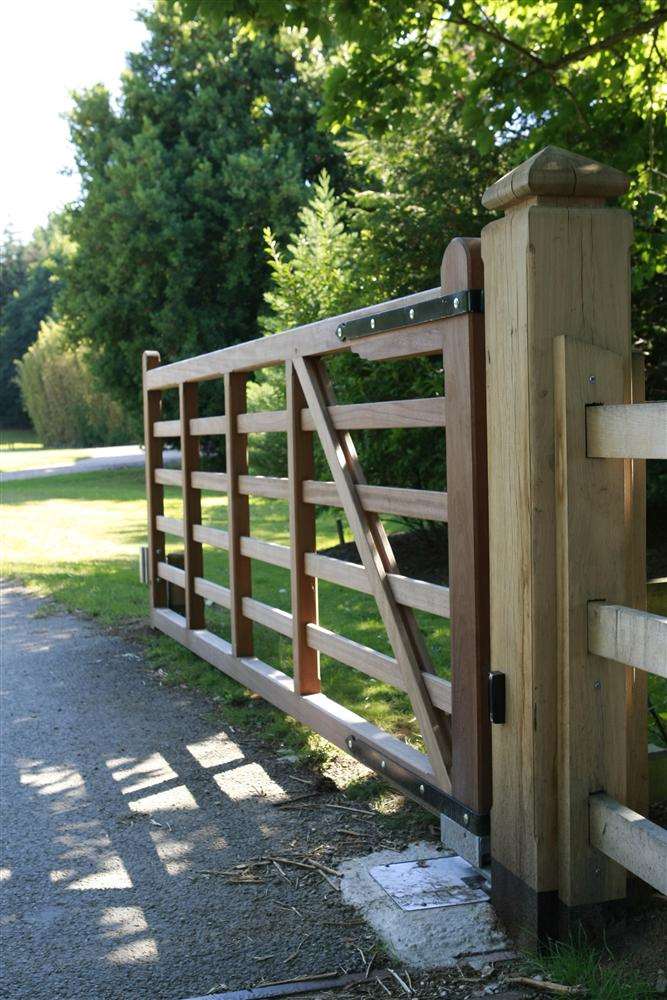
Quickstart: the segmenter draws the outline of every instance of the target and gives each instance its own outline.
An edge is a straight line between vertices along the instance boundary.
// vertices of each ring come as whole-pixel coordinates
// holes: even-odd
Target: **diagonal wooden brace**
[[[422,670],[427,664],[422,641],[411,613],[397,604],[390,588],[387,575],[395,566],[393,554],[379,517],[363,510],[356,487],[364,482],[363,474],[350,436],[336,431],[328,408],[327,385],[319,363],[311,358],[294,358],[294,366],[349,523],[375,599],[397,661],[405,682],[406,689],[422,733],[436,781],[446,792],[451,790],[448,770],[451,759],[451,740],[448,718],[432,705],[422,676]]]

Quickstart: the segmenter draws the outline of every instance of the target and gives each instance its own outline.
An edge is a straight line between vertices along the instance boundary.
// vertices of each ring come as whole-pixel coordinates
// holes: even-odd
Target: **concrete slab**
[[[492,961],[512,957],[511,944],[499,922],[490,903],[475,903],[405,911],[398,906],[371,875],[370,870],[380,865],[456,856],[437,844],[421,842],[401,852],[385,851],[347,861],[339,866],[342,875],[341,886],[343,901],[356,908],[371,925],[393,955],[401,962],[412,968],[424,970],[449,967],[466,963],[477,969]]]

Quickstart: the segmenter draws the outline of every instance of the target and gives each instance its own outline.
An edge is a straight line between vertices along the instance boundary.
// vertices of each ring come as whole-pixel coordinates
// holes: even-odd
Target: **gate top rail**
[[[396,356],[436,353],[442,349],[442,319],[416,319],[409,325],[401,328],[399,334],[393,329],[380,335],[371,329],[367,336],[356,338],[354,346],[339,339],[337,329],[341,326],[395,309],[410,308],[442,296],[441,288],[433,288],[292,328],[282,332],[233,345],[201,355],[153,368],[146,372],[145,387],[150,390],[175,388],[184,381],[205,381],[220,377],[229,371],[249,371],[262,367],[280,364],[297,357],[318,356],[349,350],[365,355],[364,346],[373,341],[368,356],[382,356],[382,345],[390,338],[398,342]]]

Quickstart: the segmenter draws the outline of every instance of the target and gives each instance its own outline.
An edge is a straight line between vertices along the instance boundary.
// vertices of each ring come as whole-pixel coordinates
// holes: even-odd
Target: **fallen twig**
[[[519,976],[507,978],[507,982],[532,988],[539,991],[568,996],[581,996],[586,994],[586,988],[580,985],[574,986],[570,986],[553,982],[552,981],[535,979],[530,977]]]
[[[277,857],[270,860],[282,862],[284,864],[288,864],[307,869],[316,869],[339,878],[339,873],[334,869],[320,863],[309,858],[307,862],[304,862],[281,857]]]
[[[336,891],[341,891],[339,886],[337,886],[327,874],[323,871],[319,869],[319,873],[326,882]]]
[[[293,911],[300,919],[303,919],[303,916],[295,906],[291,905],[284,904],[278,901],[274,901],[275,905],[281,908]]]
[[[293,889],[293,885],[284,872],[281,867],[278,863],[277,860],[273,859],[273,864],[283,878],[288,884]]]
[[[296,796],[292,796],[288,799],[274,804],[275,807],[281,809],[290,808],[295,803],[300,802],[305,799],[311,798],[319,794],[315,791],[311,791]]]
[[[305,941],[311,936],[307,933],[304,938],[300,941],[295,951],[291,954],[284,960],[283,964],[287,964],[297,957]]]
[[[391,974],[401,987],[407,995],[412,995],[413,991],[397,973],[393,969],[389,968],[386,970]]]
[[[324,803],[321,808],[334,809],[353,812],[361,815],[375,817],[376,814],[372,811],[359,809],[359,808],[334,804],[330,804]]]

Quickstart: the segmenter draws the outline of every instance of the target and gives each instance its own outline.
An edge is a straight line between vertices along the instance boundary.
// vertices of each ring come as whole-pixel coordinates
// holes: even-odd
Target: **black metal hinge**
[[[350,734],[346,739],[346,745],[350,754],[383,777],[404,794],[417,801],[425,808],[432,812],[445,815],[471,833],[480,837],[487,836],[490,832],[490,819],[489,814],[475,812],[439,788],[421,779],[406,767],[398,763],[357,737]]]
[[[341,323],[336,329],[336,335],[342,341],[358,338],[424,323],[453,317],[469,313],[482,313],[484,309],[483,289],[466,289],[460,291],[423,300],[413,305],[391,309],[370,316]]]

